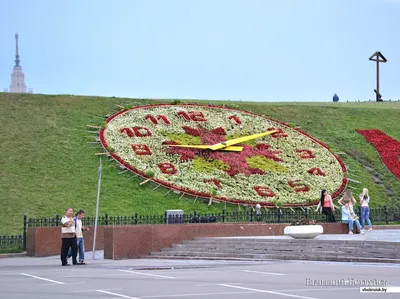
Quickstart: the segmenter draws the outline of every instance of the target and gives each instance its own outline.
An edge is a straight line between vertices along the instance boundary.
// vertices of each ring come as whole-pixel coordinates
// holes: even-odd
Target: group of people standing
[[[355,205],[356,201],[352,194],[352,192],[347,188],[342,197],[337,202],[342,206],[341,210],[342,214],[342,222],[348,225],[349,230],[348,234],[353,234],[354,223],[362,235],[365,233],[365,223],[366,221],[369,228],[368,231],[372,231],[372,225],[371,221],[369,217],[370,212],[369,203],[370,199],[368,189],[364,188],[362,193],[359,195],[359,199],[361,208],[361,225],[359,220],[359,218],[354,211],[353,205]],[[324,189],[321,193],[320,201],[317,209],[327,216],[329,222],[336,222],[334,214],[335,208],[331,195]]]
[[[62,266],[69,266],[67,259],[72,257],[73,265],[85,265],[84,256],[84,244],[83,231],[90,230],[82,225],[82,220],[86,214],[83,210],[79,210],[75,217],[73,218],[73,208],[67,208],[64,215],[61,219],[61,233],[62,242],[61,251],[61,258]],[[79,252],[79,261],[78,263],[77,256]]]

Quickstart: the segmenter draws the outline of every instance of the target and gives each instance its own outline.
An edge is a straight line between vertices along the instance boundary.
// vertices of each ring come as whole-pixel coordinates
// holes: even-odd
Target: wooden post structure
[[[379,64],[380,62],[385,63],[387,62],[387,59],[383,56],[381,52],[377,51],[368,59],[371,61],[376,61],[377,68],[376,69],[376,77],[377,83],[376,88],[374,91],[376,94],[376,101],[378,102],[382,101],[382,97],[379,91]]]

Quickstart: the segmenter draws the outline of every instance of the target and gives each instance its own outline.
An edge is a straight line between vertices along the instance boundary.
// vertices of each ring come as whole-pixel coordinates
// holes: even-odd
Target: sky
[[[136,98],[195,99],[277,102],[286,101],[308,101],[322,102],[331,101],[336,92],[341,101],[375,100],[374,89],[376,85],[376,63],[367,59],[376,51],[381,51],[388,61],[380,66],[380,90],[384,100],[400,98],[400,0],[111,0],[0,0],[0,91],[9,86],[15,58],[15,32],[19,34],[20,63],[24,71],[26,84],[34,93],[112,96]]]

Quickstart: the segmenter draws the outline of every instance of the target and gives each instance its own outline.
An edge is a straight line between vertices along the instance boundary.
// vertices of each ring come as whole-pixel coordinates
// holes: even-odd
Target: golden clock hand
[[[229,151],[235,151],[239,152],[243,150],[243,147],[241,146],[228,146],[220,150]]]
[[[233,147],[232,145],[243,142],[258,138],[277,132],[276,130],[273,130],[265,132],[251,135],[225,141],[224,142],[213,145],[167,145],[169,146],[180,147],[193,148],[204,149],[219,150],[224,149],[222,150],[233,151],[240,151],[244,148],[242,147]]]
[[[222,149],[235,144],[247,141],[258,138],[277,132],[277,130],[272,130],[270,131],[269,131],[252,135],[241,137],[234,139],[228,140],[221,143],[216,144],[209,147],[212,150],[217,150]]]
[[[206,149],[210,149],[211,146],[209,145],[169,145],[167,146],[174,147],[178,147],[191,148]],[[228,146],[224,148],[222,148],[222,150],[231,151],[236,151],[238,152],[243,150],[243,147],[239,146]]]
[[[210,145],[188,145],[172,144],[168,144],[168,146],[173,147],[177,147],[192,148],[205,149],[209,149],[210,147]]]

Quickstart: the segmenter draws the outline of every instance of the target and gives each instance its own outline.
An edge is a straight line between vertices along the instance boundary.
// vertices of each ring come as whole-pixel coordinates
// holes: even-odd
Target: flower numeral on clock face
[[[236,115],[231,115],[233,116],[229,116],[228,119],[229,120],[237,124],[242,124],[242,123],[238,116]]]
[[[255,186],[254,189],[257,193],[259,196],[264,197],[275,197],[275,193],[267,187],[265,186]]]
[[[132,149],[136,155],[140,156],[147,155],[152,155],[152,153],[149,147],[145,144],[131,144]]]
[[[303,183],[299,180],[293,180],[288,182],[288,185],[293,188],[296,192],[308,192],[310,189],[310,187],[304,183]]]
[[[302,150],[296,150],[296,152],[300,154],[300,158],[303,159],[314,159],[316,157],[314,153],[310,150],[306,149]]]
[[[205,178],[204,183],[209,183],[215,185],[217,187],[222,189],[223,187],[219,180],[214,178],[215,179],[206,179]]]
[[[149,114],[145,116],[144,119],[149,121],[155,125],[159,125],[158,124],[163,122],[164,124],[169,125],[171,124],[170,120],[164,115],[158,115],[156,116]]]
[[[150,137],[152,136],[152,132],[147,128],[146,127],[142,127],[136,126],[137,127],[128,128],[124,128],[120,129],[120,133],[123,134],[125,133],[128,137]]]
[[[319,168],[315,167],[310,169],[307,172],[312,175],[322,176],[326,176],[325,172]]]
[[[278,131],[273,133],[270,135],[274,138],[284,138],[288,137],[287,133],[281,128],[277,128],[274,127],[266,129],[269,131],[277,130],[275,131]]]
[[[203,112],[199,112],[191,111],[187,112],[183,111],[181,111],[177,113],[178,118],[179,117],[182,117],[188,121],[205,122],[207,122],[207,120],[204,115]]]
[[[168,162],[166,162],[158,164],[158,166],[160,170],[163,174],[175,174],[177,173],[177,169],[176,168],[172,163]]]

